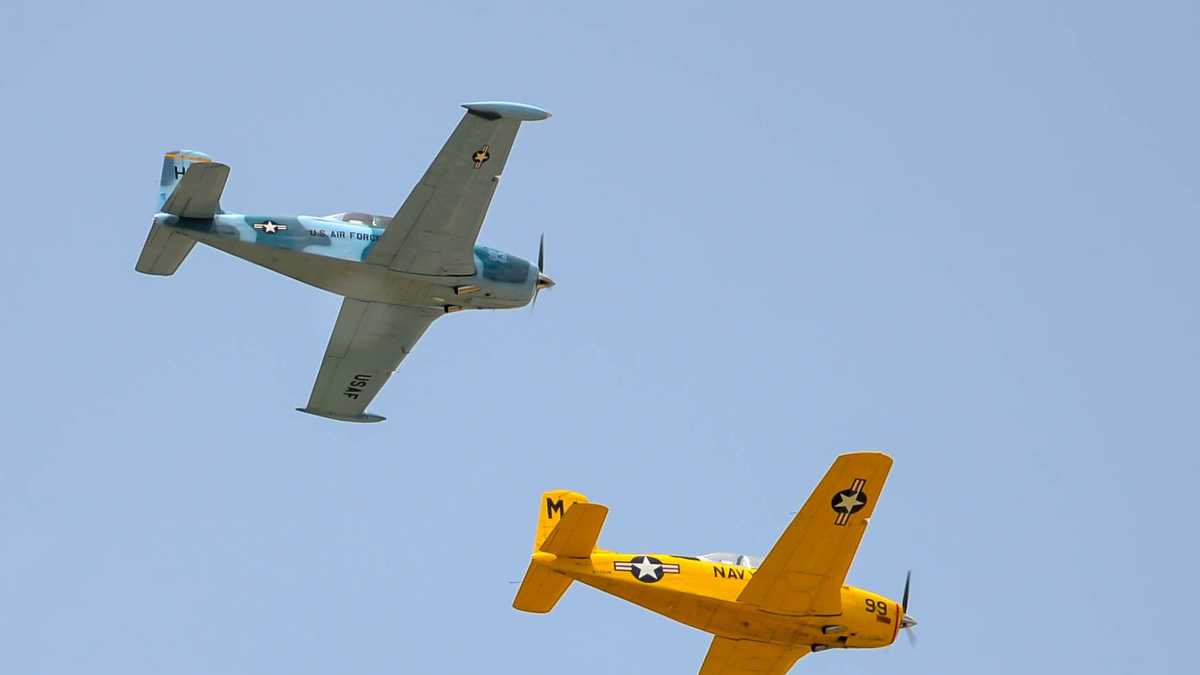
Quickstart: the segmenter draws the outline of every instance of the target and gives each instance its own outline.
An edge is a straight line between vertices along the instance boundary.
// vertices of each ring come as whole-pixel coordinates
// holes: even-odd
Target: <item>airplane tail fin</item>
[[[572,582],[571,578],[547,566],[542,560],[549,557],[586,558],[596,549],[596,543],[608,510],[606,506],[589,503],[583,494],[561,490],[544,493],[539,504],[539,516],[534,545],[534,557],[529,566],[513,603],[515,609],[535,613],[546,613],[552,609]]]
[[[204,153],[188,150],[167,152],[164,156],[157,210],[182,218],[211,218],[220,211],[219,200],[229,172],[228,166],[214,162]],[[156,220],[151,226],[135,269],[142,273],[166,276],[173,274],[193,248],[195,241]]]

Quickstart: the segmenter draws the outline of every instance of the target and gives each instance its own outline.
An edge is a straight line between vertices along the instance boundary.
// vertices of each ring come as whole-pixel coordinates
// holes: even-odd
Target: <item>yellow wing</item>
[[[737,640],[716,636],[711,643],[708,653],[698,675],[783,675],[794,665],[796,661],[811,651],[809,647],[789,647],[745,640]]]
[[[840,590],[892,464],[891,457],[879,452],[861,452],[842,455],[838,458],[759,567],[738,598],[738,602],[750,604],[775,613],[797,615],[836,615],[842,612]]]

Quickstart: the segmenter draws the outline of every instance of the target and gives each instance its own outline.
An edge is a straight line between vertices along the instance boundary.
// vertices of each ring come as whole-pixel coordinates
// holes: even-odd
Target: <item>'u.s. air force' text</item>
[[[355,232],[338,230],[308,229],[308,235],[311,237],[329,239],[342,239],[368,241],[377,241],[381,235],[371,233]]]

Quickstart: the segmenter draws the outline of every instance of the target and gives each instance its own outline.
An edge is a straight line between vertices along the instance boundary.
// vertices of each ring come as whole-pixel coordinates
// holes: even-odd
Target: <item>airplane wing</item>
[[[790,647],[746,640],[736,640],[715,635],[698,675],[784,675],[801,658],[812,650],[807,647]]]
[[[521,104],[489,102],[463,104],[468,111],[368,255],[366,262],[416,274],[443,275],[470,275],[475,273],[474,244],[522,121],[538,121],[550,116],[545,110]]]
[[[440,309],[366,302],[345,298],[340,311],[307,406],[299,411],[344,421],[373,422],[383,421],[384,417],[363,412],[433,321],[443,313]]]
[[[836,615],[842,612],[840,590],[892,464],[891,457],[879,452],[859,452],[839,456],[739,595],[738,602],[752,604],[774,613],[796,615]]]

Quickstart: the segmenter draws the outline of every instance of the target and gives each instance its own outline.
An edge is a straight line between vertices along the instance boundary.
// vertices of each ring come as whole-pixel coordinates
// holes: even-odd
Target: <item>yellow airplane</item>
[[[660,554],[629,554],[600,549],[595,546],[608,509],[577,493],[563,490],[544,493],[541,501],[532,559],[512,606],[520,611],[549,613],[572,581],[578,581],[714,635],[699,675],[785,674],[803,655],[831,648],[872,648],[893,644],[901,628],[912,628],[917,622],[906,613],[910,581],[907,577],[901,602],[843,583],[892,464],[892,458],[876,451],[840,455],[765,559],[721,553],[696,557]]]

